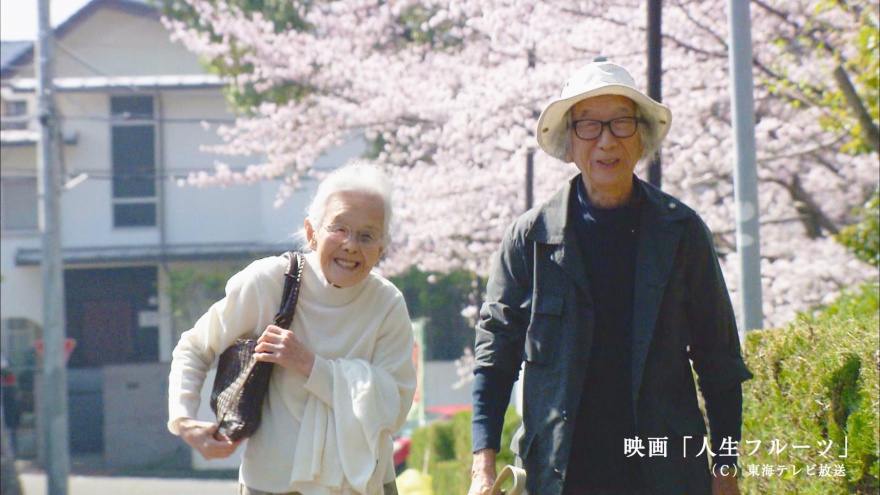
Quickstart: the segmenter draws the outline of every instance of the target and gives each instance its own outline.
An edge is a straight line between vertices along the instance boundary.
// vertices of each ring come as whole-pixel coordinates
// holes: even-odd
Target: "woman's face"
[[[324,277],[333,285],[343,288],[352,287],[365,279],[381,256],[384,248],[384,202],[380,196],[364,192],[350,191],[343,191],[332,194],[328,199],[322,225],[314,228],[307,219],[304,224],[310,248],[318,253]],[[375,239],[378,234],[378,242],[369,243],[370,238]],[[351,232],[349,238],[345,239],[347,231]]]
[[[628,195],[632,187],[632,174],[642,152],[640,133],[636,131],[632,136],[625,138],[615,137],[608,126],[604,126],[598,138],[590,140],[582,140],[571,130],[571,159],[582,173],[589,194],[597,193],[608,196]],[[571,118],[572,122],[584,119],[607,121],[621,117],[636,117],[635,103],[626,97],[615,95],[603,95],[579,101],[572,109]]]

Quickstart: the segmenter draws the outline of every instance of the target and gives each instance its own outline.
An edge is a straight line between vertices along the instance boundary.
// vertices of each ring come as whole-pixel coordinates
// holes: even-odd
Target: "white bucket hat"
[[[588,98],[604,95],[621,95],[633,100],[638,106],[643,117],[655,130],[657,144],[668,134],[672,118],[671,110],[666,106],[657,102],[637,89],[633,78],[626,69],[609,61],[597,60],[586,65],[573,74],[562,90],[561,95],[547,106],[540,115],[537,126],[537,141],[544,151],[558,159],[566,162],[566,157],[558,156],[562,151],[552,144],[558,142],[557,134],[570,131],[566,128],[566,114],[577,103]]]

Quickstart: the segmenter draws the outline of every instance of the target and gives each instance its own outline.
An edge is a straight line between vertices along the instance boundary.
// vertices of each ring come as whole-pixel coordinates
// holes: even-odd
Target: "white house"
[[[279,208],[273,207],[279,184],[270,182],[221,188],[180,187],[174,181],[198,170],[212,170],[216,157],[199,150],[203,145],[220,142],[214,131],[203,128],[202,122],[229,122],[233,117],[225,102],[220,78],[206,73],[195,56],[179,44],[172,43],[155,7],[136,0],[93,0],[56,29],[56,98],[62,130],[64,175],[67,186],[61,197],[61,232],[65,289],[66,335],[77,342],[68,364],[71,453],[102,453],[109,464],[150,462],[181,446],[165,431],[167,364],[178,335],[192,324],[193,311],[204,311],[211,301],[203,300],[197,308],[172,305],[172,286],[194,280],[191,273],[225,273],[254,259],[294,248],[291,233],[302,225],[305,207],[317,183],[310,182]],[[2,72],[2,213],[0,217],[2,350],[19,376],[19,398],[23,413],[18,438],[20,455],[37,454],[39,415],[30,386],[40,369],[34,346],[40,335],[43,306],[40,265],[42,258],[38,220],[37,165],[39,130],[36,116],[34,44],[4,41]],[[359,143],[324,157],[317,167],[332,168],[362,151]],[[183,289],[193,297],[200,288],[192,285]],[[224,158],[233,167],[246,164]]]

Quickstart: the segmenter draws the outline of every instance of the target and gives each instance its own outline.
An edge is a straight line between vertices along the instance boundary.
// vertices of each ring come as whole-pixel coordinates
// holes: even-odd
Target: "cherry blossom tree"
[[[413,265],[425,271],[470,270],[483,277],[506,226],[524,210],[526,155],[534,153],[536,202],[547,197],[577,171],[537,150],[534,132],[537,115],[575,69],[600,54],[624,65],[643,83],[646,65],[646,6],[637,0],[346,0],[303,3],[297,14],[307,28],[277,32],[275,19],[216,0],[183,0],[198,14],[200,28],[183,20],[165,19],[174,36],[194,52],[229,65],[247,63],[249,70],[235,74],[234,86],[267,95],[233,125],[217,128],[226,143],[210,151],[260,157],[244,170],[219,166],[214,173],[191,177],[189,182],[203,186],[285,177],[279,201],[294,190],[319,154],[361,133],[374,145],[373,159],[391,169],[398,189],[398,226],[394,247],[381,265],[386,274],[398,273]],[[878,50],[857,38],[864,28],[876,30],[878,1],[858,0],[827,9],[827,0],[755,0],[752,11],[764,311],[768,325],[781,325],[797,312],[832,299],[841,288],[878,275],[876,270],[848,253],[832,236],[852,220],[852,207],[863,204],[878,187],[878,150],[852,142],[861,134],[853,125],[877,127],[876,91],[845,63]],[[726,2],[721,0],[677,0],[664,2],[663,99],[673,110],[673,126],[662,151],[664,188],[696,209],[712,228],[732,297],[737,297],[732,156],[734,151],[730,119]],[[869,118],[856,121],[830,109],[824,96],[841,93],[834,75],[838,69],[851,80]],[[296,86],[297,98],[277,99],[278,88]]]

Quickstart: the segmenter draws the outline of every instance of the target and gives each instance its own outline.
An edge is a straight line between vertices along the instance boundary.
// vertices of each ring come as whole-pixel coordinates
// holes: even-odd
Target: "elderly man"
[[[473,430],[474,459],[470,494],[487,494],[495,478],[495,455],[499,448],[503,415],[522,364],[523,372],[523,424],[511,445],[527,475],[527,493],[534,495],[616,494],[629,493],[705,494],[739,493],[733,472],[741,432],[742,382],[752,377],[742,359],[733,311],[708,228],[692,208],[635,177],[634,167],[655,155],[671,124],[671,110],[637,90],[630,74],[621,66],[600,59],[578,70],[538,118],[537,141],[545,152],[565,162],[574,162],[580,173],[547,201],[519,217],[507,231],[494,261],[476,334]],[[705,442],[706,427],[699,407],[691,361],[704,399],[711,432],[711,443]]]

